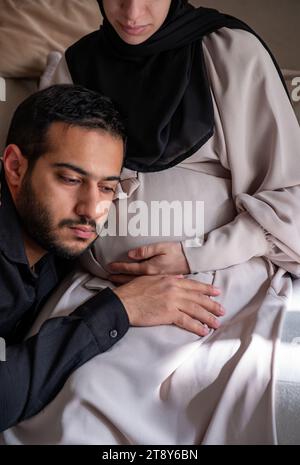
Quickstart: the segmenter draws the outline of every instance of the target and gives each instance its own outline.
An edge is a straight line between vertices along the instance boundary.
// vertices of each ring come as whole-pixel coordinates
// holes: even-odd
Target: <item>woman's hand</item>
[[[140,247],[132,250],[128,252],[128,257],[131,259],[136,261],[130,263],[124,262],[114,262],[108,265],[108,270],[111,272],[117,274],[111,274],[108,279],[117,284],[121,284],[129,282],[137,276],[146,275],[185,275],[191,272],[180,242],[166,242],[164,243],[158,243]]]

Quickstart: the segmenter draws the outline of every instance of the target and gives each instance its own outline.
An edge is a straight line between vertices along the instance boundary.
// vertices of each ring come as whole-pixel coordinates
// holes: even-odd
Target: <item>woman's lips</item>
[[[121,28],[126,34],[131,35],[137,36],[143,34],[144,31],[146,30],[147,26],[136,26],[132,27],[130,26],[126,26],[120,23],[120,26]]]

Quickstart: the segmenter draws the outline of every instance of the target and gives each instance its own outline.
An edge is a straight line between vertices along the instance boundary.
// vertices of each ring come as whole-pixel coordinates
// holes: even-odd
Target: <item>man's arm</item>
[[[220,291],[209,285],[183,278],[183,276],[159,276],[140,277],[112,291],[108,288],[92,297],[68,316],[50,319],[43,324],[38,334],[18,345],[7,348],[7,362],[0,363],[0,431],[5,429],[37,413],[54,398],[72,372],[94,356],[107,350],[125,334],[130,324],[134,326],[152,326],[173,324],[201,336],[206,336],[209,332],[208,326],[217,329],[219,325],[218,316],[222,316],[224,312],[220,304],[209,297],[219,295]]]
[[[19,344],[7,347],[5,362],[0,362],[0,432],[13,425],[35,414],[51,401],[59,391],[71,373],[91,358],[107,350],[127,332],[129,325],[127,313],[121,301],[108,287],[76,309],[70,316],[55,318],[45,321],[38,334]]]

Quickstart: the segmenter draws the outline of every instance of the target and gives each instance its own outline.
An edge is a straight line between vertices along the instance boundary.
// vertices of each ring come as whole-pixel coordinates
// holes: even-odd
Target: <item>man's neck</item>
[[[26,254],[30,268],[34,267],[37,262],[45,255],[46,255],[47,251],[42,248],[25,233],[23,231],[24,245]]]

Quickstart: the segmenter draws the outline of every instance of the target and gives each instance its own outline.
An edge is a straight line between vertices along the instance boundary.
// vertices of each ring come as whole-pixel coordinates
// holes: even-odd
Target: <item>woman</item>
[[[299,127],[273,59],[258,38],[243,24],[205,9],[195,10],[182,0],[98,1],[104,18],[103,28],[70,47],[56,72],[53,83],[76,82],[98,90],[116,100],[126,117],[129,135],[126,161],[116,205],[119,221],[124,213],[124,203],[143,201],[148,206],[154,201],[202,201],[204,206],[203,239],[185,232],[180,235],[146,234],[108,235],[99,239],[83,263],[86,269],[95,276],[77,274],[59,301],[54,297],[55,315],[70,311],[91,292],[107,285],[107,279],[116,283],[130,279],[137,274],[193,274],[194,279],[213,283],[222,290],[220,301],[226,309],[220,328],[201,338],[174,327],[148,328],[131,328],[127,336],[116,348],[88,363],[73,375],[57,398],[37,417],[6,433],[7,442],[183,444],[276,444],[274,413],[274,365],[276,344],[292,283],[291,275],[300,276],[300,198]],[[128,225],[134,211],[128,207]],[[53,311],[50,304],[43,318]],[[96,379],[101,364],[102,379]],[[106,369],[108,379],[103,383],[103,373]]]

